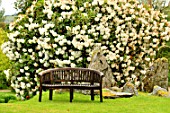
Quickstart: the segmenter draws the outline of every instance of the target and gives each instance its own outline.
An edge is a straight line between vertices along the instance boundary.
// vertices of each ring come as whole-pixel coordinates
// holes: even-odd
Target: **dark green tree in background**
[[[0,0],[0,28],[5,29],[6,25],[4,22],[5,18],[4,16],[5,10],[6,9],[2,8],[1,7],[2,0]]]
[[[37,1],[35,0],[16,0],[16,2],[14,2],[15,6],[15,10],[16,8],[18,10],[20,14],[25,14],[28,7],[29,8],[31,6],[33,1]]]
[[[5,9],[3,7],[0,11],[0,22],[3,22],[4,21],[4,17]],[[0,0],[0,6],[1,8],[1,4],[2,0]]]

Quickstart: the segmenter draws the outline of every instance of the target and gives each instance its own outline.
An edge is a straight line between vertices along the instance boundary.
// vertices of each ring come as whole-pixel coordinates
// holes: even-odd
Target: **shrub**
[[[11,76],[11,85],[14,89],[18,97],[22,99],[33,96],[38,89],[37,78],[39,71],[49,68],[69,66],[72,67],[87,67],[87,66],[91,60],[90,54],[94,46],[100,46],[103,53],[106,57],[108,63],[112,69],[114,78],[117,82],[117,86],[122,86],[127,81],[131,80],[138,86],[140,83],[140,79],[143,74],[145,74],[147,68],[152,65],[153,60],[154,60],[159,46],[164,45],[166,40],[169,41],[170,32],[169,28],[170,24],[165,20],[166,16],[158,11],[154,11],[153,9],[146,9],[135,0],[71,0],[44,0],[44,3],[40,2],[34,2],[32,6],[27,9],[26,15],[19,15],[17,20],[9,25],[9,40],[2,45],[3,52],[8,56],[10,60],[14,62],[14,66],[10,69],[9,73]]]
[[[16,100],[16,99],[15,95],[10,94],[6,93],[7,94],[3,93],[1,94],[0,95],[0,103],[7,103],[11,100]]]
[[[10,66],[9,60],[2,52],[2,50],[0,50],[0,89],[2,89],[7,88],[9,84],[6,79],[6,77],[3,71],[9,68]],[[7,39],[7,35],[5,31],[0,28],[0,47],[2,44],[3,43],[6,41],[7,41],[8,37]]]

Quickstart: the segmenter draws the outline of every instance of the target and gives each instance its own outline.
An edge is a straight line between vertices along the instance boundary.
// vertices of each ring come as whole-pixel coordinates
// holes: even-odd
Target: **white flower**
[[[16,93],[20,93],[20,89],[17,89],[16,87],[15,91]]]
[[[31,53],[33,52],[33,49],[28,49],[28,52]]]
[[[31,91],[29,91],[29,95],[32,95],[34,93]]]
[[[26,76],[30,76],[30,73],[26,72],[25,74]]]
[[[136,88],[137,87],[140,85],[140,81],[136,81],[135,84]]]
[[[74,60],[75,59],[74,56],[70,56],[69,58],[70,60]]]
[[[17,77],[18,81],[22,81],[23,79],[23,77]]]
[[[40,57],[44,56],[43,55],[43,54],[40,50],[38,53],[39,58]]]
[[[108,49],[107,48],[106,46],[102,46],[101,49],[102,50]]]
[[[43,59],[39,59],[39,60],[42,65],[45,61]]]
[[[59,51],[55,51],[55,54],[58,55],[61,53]]]
[[[44,65],[44,67],[49,67],[51,65],[49,63],[45,62]]]
[[[87,25],[83,25],[82,28],[84,30],[88,29],[87,28]]]
[[[38,80],[36,76],[34,79],[37,83]]]
[[[26,81],[29,81],[29,77],[27,76],[25,77],[24,77]]]
[[[149,60],[151,59],[146,57],[145,60],[147,61],[151,61]]]
[[[123,61],[123,57],[120,57],[120,61]]]
[[[7,80],[9,80],[10,74],[10,69],[6,70],[4,70],[4,72],[6,76]]]
[[[47,30],[44,28],[40,28],[38,29],[40,34],[40,35],[44,35]]]
[[[95,17],[95,21],[99,22],[98,21],[101,19],[99,17]]]
[[[30,68],[27,66],[25,66],[24,69],[27,70]]]
[[[20,69],[20,72],[23,73],[24,73],[24,69]]]
[[[99,0],[98,3],[99,1],[99,5],[103,5],[105,0]]]
[[[127,65],[126,64],[122,64],[122,67],[126,67]]]
[[[66,8],[66,10],[70,10],[70,6],[67,5]]]
[[[23,48],[22,50],[23,52],[27,52],[27,49]]]
[[[71,67],[75,67],[77,66],[73,63],[71,63]]]
[[[38,63],[35,62],[34,65],[36,67],[38,67]]]
[[[84,11],[84,7],[80,7],[79,9],[80,11]]]
[[[26,85],[29,89],[31,86],[28,82]]]
[[[53,30],[50,30],[50,33],[55,37],[59,35]]]
[[[134,80],[136,77],[136,75],[132,74],[131,76]]]
[[[87,61],[91,61],[91,57],[87,57]]]
[[[62,4],[60,8],[63,10],[65,10],[66,9],[66,5],[64,4]]]
[[[20,95],[24,95],[24,90],[21,90],[20,93]]]
[[[123,80],[121,80],[121,83],[125,83],[125,81]]]
[[[143,74],[146,74],[146,71],[144,70],[139,71]]]
[[[117,80],[117,81],[121,81],[121,76],[116,76]]]
[[[153,42],[157,43],[157,42],[160,40],[155,38],[154,37]]]
[[[44,42],[49,42],[50,40],[50,38],[44,38]]]
[[[25,83],[23,82],[20,83],[22,89],[25,89],[26,87]]]
[[[131,66],[129,66],[128,69],[134,71],[135,69],[135,67]]]
[[[97,0],[95,0],[92,2],[92,6],[98,5],[98,4]]]
[[[53,13],[53,11],[49,10],[48,11],[47,15],[49,20],[50,18],[51,20]]]

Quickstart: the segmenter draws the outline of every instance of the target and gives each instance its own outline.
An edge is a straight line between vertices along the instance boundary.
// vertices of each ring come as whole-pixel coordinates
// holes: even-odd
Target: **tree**
[[[14,2],[15,6],[15,10],[16,9],[20,12],[18,13],[25,14],[27,9],[28,8],[32,5],[32,3],[33,1],[37,1],[36,0],[16,0],[16,2]]]
[[[4,17],[5,9],[3,7],[1,11],[0,9],[0,22],[3,22],[4,21]],[[3,1],[0,0],[0,5],[1,7],[1,2]]]
[[[139,2],[145,5],[149,5],[150,6],[156,10],[158,10],[163,11],[167,6],[166,7],[166,2],[170,3],[169,1],[165,0],[139,0]]]

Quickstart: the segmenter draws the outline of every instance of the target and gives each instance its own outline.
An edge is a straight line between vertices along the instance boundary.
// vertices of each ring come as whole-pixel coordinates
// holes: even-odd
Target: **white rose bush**
[[[9,25],[9,32],[8,34],[9,40],[2,45],[1,48],[6,55],[13,63],[13,67],[6,72],[11,81],[11,87],[15,90],[17,97],[23,100],[27,99],[35,95],[38,90],[38,73],[43,70],[56,67],[87,67],[92,57],[90,56],[94,46],[100,46],[102,51],[106,58],[108,63],[111,67],[113,74],[118,86],[122,86],[127,81],[131,80],[138,86],[141,82],[141,78],[145,73],[147,68],[152,65],[159,47],[166,44],[164,43],[170,39],[170,33],[169,24],[166,19],[166,16],[158,11],[154,11],[153,9],[146,9],[136,0],[46,0],[42,1],[35,1],[30,8],[28,8],[25,15],[18,15],[18,19]]]

